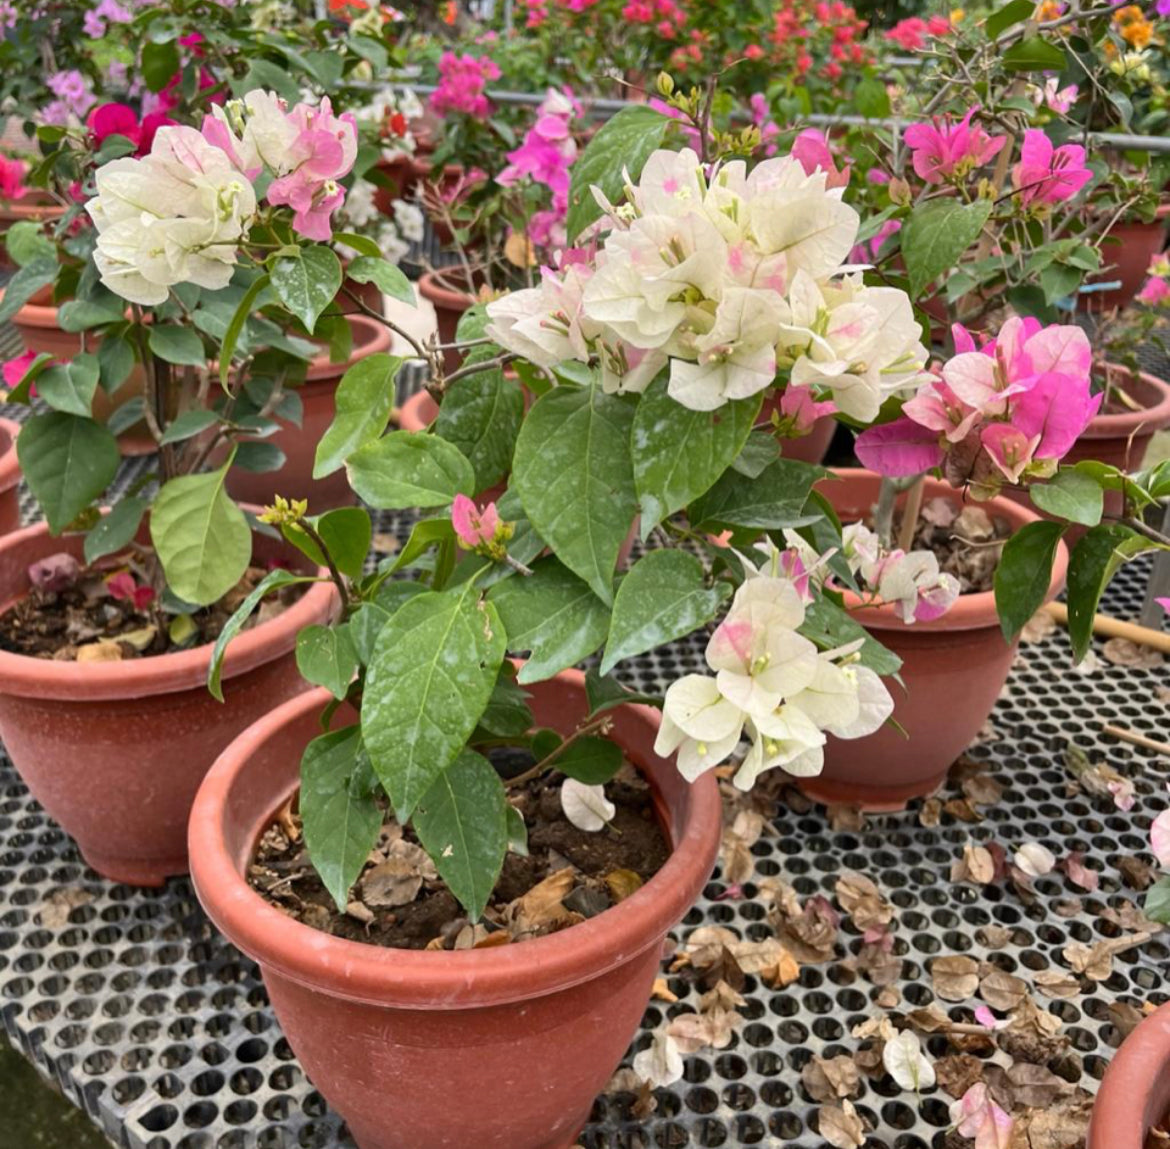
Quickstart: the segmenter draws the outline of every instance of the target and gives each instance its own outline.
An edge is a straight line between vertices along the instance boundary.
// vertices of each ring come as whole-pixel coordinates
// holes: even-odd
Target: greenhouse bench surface
[[[86,868],[70,838],[49,821],[5,759],[0,767],[0,1015],[12,1041],[119,1145],[132,1149],[292,1149],[353,1145],[299,1066],[273,1015],[256,966],[233,949],[204,916],[186,878],[151,891],[107,883]],[[1155,736],[1167,702],[1157,694],[1161,671],[1114,665],[1101,656],[1090,674],[1070,668],[1066,635],[1061,632],[1024,645],[988,732],[968,756],[1007,789],[973,824],[945,812],[935,827],[920,824],[921,802],[899,815],[868,816],[861,828],[833,829],[822,806],[799,812],[783,806],[753,850],[757,878],[780,877],[801,895],[832,894],[842,872],[853,869],[869,876],[894,906],[895,953],[901,960],[898,1012],[934,1002],[929,969],[932,958],[963,953],[1022,978],[1067,967],[1060,954],[1066,944],[1113,939],[1122,932],[1105,911],[1141,897],[1123,885],[1117,862],[1146,852],[1149,822],[1165,805],[1166,761],[1100,733],[1105,722]],[[637,1116],[633,1092],[600,1096],[580,1143],[588,1149],[676,1149],[683,1146],[786,1145],[822,1149],[814,1103],[801,1086],[801,1070],[811,1057],[853,1053],[852,1027],[884,1011],[873,1003],[882,990],[838,961],[802,966],[798,980],[775,990],[749,975],[744,988],[744,1021],[725,1048],[687,1057],[684,1080],[654,1092],[654,1113]],[[1080,1085],[1093,1092],[1121,1038],[1110,1006],[1170,1000],[1163,968],[1170,951],[1157,935],[1117,955],[1112,974],[1069,1000],[1036,999],[1058,1017],[1083,1070]],[[950,1125],[949,1097],[936,1086],[915,1098],[888,1079],[864,1079],[856,1107],[871,1129],[866,1149],[942,1149]],[[1030,905],[1003,883],[983,887],[950,879],[966,844],[995,841],[1010,852],[1037,840],[1059,857],[1078,849],[1101,878],[1098,890],[1087,894],[1058,872],[1039,879]],[[717,873],[676,933],[680,938],[699,925],[723,925],[749,940],[770,936],[765,903],[751,882],[732,900]],[[1138,799],[1130,812],[1076,790],[1063,758],[1068,741],[1132,778]],[[680,673],[702,669],[701,646],[680,644],[622,667],[630,686],[659,689]],[[1148,561],[1123,569],[1109,591],[1103,609],[1124,618],[1137,615],[1149,569]],[[668,1016],[696,1007],[701,990],[680,976],[668,976],[679,1002],[652,1001],[630,1057]],[[405,541],[410,520],[383,514],[377,528]],[[981,926],[1006,926],[1011,938],[997,950],[987,947]],[[847,922],[841,926],[845,951],[857,952],[861,935]],[[939,1003],[967,1021],[972,1007]],[[926,1044],[937,1057],[946,1041],[937,1035]],[[941,797],[960,799],[963,793],[952,785]]]

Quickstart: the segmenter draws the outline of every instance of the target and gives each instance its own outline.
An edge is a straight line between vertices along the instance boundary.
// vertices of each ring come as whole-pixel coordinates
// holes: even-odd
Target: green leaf
[[[177,44],[172,40],[160,43],[149,41],[144,44],[141,53],[140,74],[150,92],[160,92],[180,69],[180,61]]]
[[[0,323],[9,321],[40,289],[53,283],[57,276],[58,266],[56,258],[38,256],[29,263],[19,268],[4,286],[2,303],[0,301]]]
[[[274,444],[249,440],[245,440],[237,444],[234,460],[234,467],[253,473],[269,473],[282,469],[287,458],[283,450]]]
[[[886,676],[897,674],[902,664],[900,657],[880,643],[841,607],[827,598],[821,598],[806,606],[805,621],[797,630],[823,650],[831,650],[862,639],[864,643],[858,652],[858,661],[879,675]]]
[[[662,697],[629,690],[611,676],[602,676],[595,666],[586,670],[586,691],[589,710],[589,718],[614,707],[631,703],[661,706]]]
[[[1010,643],[1043,604],[1050,583],[1052,564],[1066,525],[1047,521],[1038,521],[1027,524],[1015,532],[1004,546],[994,578],[995,601],[1005,639]]]
[[[161,441],[163,445],[183,441],[195,436],[219,423],[219,416],[213,411],[201,407],[181,413],[169,424],[163,434]]]
[[[445,395],[433,428],[435,434],[453,444],[473,464],[477,490],[484,490],[498,483],[510,471],[514,448],[524,415],[524,397],[518,382],[507,379],[500,368],[479,373],[461,380]]]
[[[271,279],[268,273],[264,273],[255,279],[240,300],[223,336],[219,357],[219,376],[221,384],[226,388],[231,369],[231,362],[241,334],[256,305],[257,300],[262,291],[271,284]]]
[[[404,431],[395,431],[362,447],[347,458],[346,467],[350,483],[355,492],[370,505],[379,509],[429,508],[449,505],[457,493],[472,494],[475,489],[475,475],[471,464],[457,448],[437,436]]]
[[[296,658],[298,670],[307,681],[325,688],[337,698],[344,698],[358,666],[358,656],[347,627],[311,625],[298,632],[296,647]]]
[[[414,288],[410,281],[398,267],[383,258],[373,258],[367,255],[360,255],[351,261],[346,269],[346,274],[349,279],[361,284],[374,283],[383,294],[411,306],[417,305]]]
[[[364,603],[351,618],[348,625],[355,650],[362,664],[367,666],[373,657],[378,636],[385,625],[405,601],[426,591],[420,583],[400,581],[385,582],[379,589],[376,599]]]
[[[405,823],[426,792],[460,754],[488,704],[507,645],[503,625],[493,604],[480,602],[478,587],[470,583],[451,591],[422,593],[408,600],[381,630],[366,679],[362,710],[362,731],[376,772],[390,796],[400,823]]]
[[[1084,274],[1077,268],[1061,263],[1053,262],[1040,272],[1039,279],[1046,303],[1051,304],[1073,294],[1079,288]]]
[[[313,473],[313,478],[322,478],[339,469],[353,453],[382,436],[395,403],[395,379],[404,361],[400,357],[379,353],[360,360],[346,371],[335,391],[335,413],[333,421],[317,445]]]
[[[352,232],[334,232],[334,243],[342,244],[357,251],[360,255],[381,259],[381,250],[376,242],[371,238]]]
[[[627,401],[603,393],[600,388],[558,387],[536,401],[525,419],[515,449],[512,484],[534,528],[567,567],[584,580],[607,606],[613,602],[612,579],[619,551],[629,532],[637,505],[630,446],[633,407]]]
[[[108,514],[104,515],[86,536],[84,546],[84,556],[87,564],[93,563],[103,556],[117,552],[127,545],[137,534],[142,518],[149,506],[149,500],[139,496],[130,496],[122,499],[114,505]]]
[[[1000,7],[987,18],[985,26],[986,34],[990,40],[995,40],[1005,31],[1014,25],[1030,18],[1035,10],[1034,0],[1009,0],[1009,2]]]
[[[556,770],[586,785],[601,785],[611,780],[621,767],[624,757],[620,748],[608,738],[586,736],[570,743],[564,751],[554,759],[552,764]]]
[[[143,421],[145,408],[143,396],[139,395],[128,400],[113,411],[106,420],[106,426],[114,435],[119,435],[139,423]]]
[[[1143,907],[1143,914],[1152,921],[1164,924],[1170,924],[1170,875],[1164,875],[1147,890]]]
[[[1067,594],[1070,639],[1075,661],[1080,662],[1091,647],[1094,616],[1103,591],[1122,564],[1150,546],[1150,542],[1120,523],[1103,523],[1092,528],[1078,541],[1071,554],[1068,571]]]
[[[479,730],[495,737],[519,737],[525,735],[534,726],[534,718],[528,703],[529,696],[512,676],[514,669],[510,663],[505,663],[495,684],[490,700],[479,722]]]
[[[1102,487],[1089,476],[1079,471],[1063,469],[1047,484],[1033,483],[1028,489],[1031,500],[1038,508],[1050,515],[1083,525],[1092,527],[1099,523],[1103,512],[1104,496]]]
[[[56,261],[56,249],[52,240],[42,231],[42,224],[29,220],[22,220],[11,225],[3,234],[3,243],[11,260],[20,268],[39,259],[44,262]]]
[[[268,59],[254,59],[249,62],[247,74],[240,80],[231,82],[235,96],[240,97],[257,88],[271,89],[284,98],[289,105],[294,105],[301,97],[300,86],[288,70]]]
[[[1050,71],[1060,73],[1064,71],[1068,63],[1067,56],[1061,48],[1037,35],[1031,35],[1013,44],[999,57],[1003,67],[1011,72]]]
[[[299,256],[278,258],[270,272],[272,285],[278,297],[291,313],[299,319],[310,334],[314,331],[318,316],[331,304],[341,286],[342,272],[340,261],[331,249],[323,245],[303,248]]]
[[[713,487],[690,506],[688,516],[694,529],[698,531],[735,527],[777,529],[801,526],[810,520],[804,509],[813,484],[826,473],[821,467],[781,457],[767,467],[753,479],[733,469],[727,471]]]
[[[522,857],[529,856],[527,826],[522,814],[513,806],[509,802],[505,810],[508,839],[507,851]]]
[[[616,206],[622,197],[626,172],[635,185],[647,158],[661,145],[670,120],[644,105],[626,107],[604,123],[577,159],[571,170],[571,182],[566,226],[569,240],[574,239],[588,226],[601,217],[601,210],[595,201],[591,189],[595,184]]]
[[[697,557],[681,550],[666,549],[652,551],[641,558],[621,581],[615,599],[607,644],[601,664],[601,674],[607,674],[617,662],[664,645],[688,634],[714,618],[722,601],[730,595],[731,587],[725,580],[708,587],[703,565]]]
[[[389,568],[391,573],[408,567],[433,546],[455,541],[455,534],[449,518],[422,519],[414,525],[406,545],[398,552]]]
[[[488,760],[471,750],[463,750],[423,796],[414,815],[413,825],[423,847],[431,857],[439,874],[474,923],[480,919],[499,877],[509,842],[506,793],[498,775]]]
[[[910,295],[917,300],[928,285],[941,275],[955,267],[960,257],[978,238],[991,213],[991,200],[982,199],[968,205],[952,198],[941,198],[928,201],[916,208],[906,221],[901,232],[901,247],[908,274]]]
[[[65,302],[58,308],[57,321],[61,330],[73,333],[81,332],[100,325],[125,321],[124,309],[113,302],[107,303],[95,302],[87,300],[70,300]]]
[[[125,337],[113,336],[107,333],[102,338],[97,349],[100,377],[100,385],[107,394],[112,394],[126,381],[135,365],[135,356],[133,347]]]
[[[854,90],[854,99],[857,111],[861,116],[871,119],[885,119],[891,115],[890,99],[885,84],[873,77],[863,77]]]
[[[372,525],[368,511],[359,507],[341,507],[327,512],[310,520],[340,572],[355,580],[361,577],[372,538]],[[283,527],[284,536],[319,566],[327,566],[326,558],[314,540],[302,529],[296,526]]]
[[[299,575],[285,569],[279,568],[272,571],[251,591],[224,625],[215,643],[208,671],[207,686],[210,693],[220,702],[224,701],[221,679],[224,660],[227,648],[232,639],[238,634],[259,604],[268,594],[290,585],[321,581],[313,576]]]
[[[301,786],[299,800],[305,843],[311,862],[339,910],[343,911],[349,900],[349,893],[379,835],[383,820],[373,787],[365,784],[372,776],[357,725],[318,736],[305,747],[301,762]]]
[[[610,621],[610,611],[584,583],[552,556],[533,563],[531,576],[511,579],[497,583],[488,591],[488,597],[498,610],[508,637],[509,647],[515,653],[531,651],[529,659],[521,668],[518,676],[521,683],[538,682],[576,664],[598,649],[606,639]]]
[[[92,406],[99,379],[99,365],[95,354],[81,353],[68,362],[50,367],[42,372],[37,379],[37,393],[48,405],[56,410],[86,418],[92,418]]]
[[[645,540],[656,525],[707,492],[740,454],[759,415],[763,395],[728,403],[714,411],[692,411],[669,396],[665,376],[654,381],[641,396],[634,419],[632,434],[634,477],[642,515],[641,534]]]
[[[170,480],[159,490],[150,519],[151,537],[170,587],[179,598],[200,606],[214,603],[238,583],[248,568],[252,553],[251,531],[244,513],[227,495],[224,484],[231,462],[230,458],[221,469],[209,473],[185,476]]]
[[[33,416],[25,423],[17,440],[17,454],[21,470],[48,523],[51,534],[58,535],[84,510],[105,491],[116,475],[121,458],[115,437],[108,429],[88,418],[59,412]]]

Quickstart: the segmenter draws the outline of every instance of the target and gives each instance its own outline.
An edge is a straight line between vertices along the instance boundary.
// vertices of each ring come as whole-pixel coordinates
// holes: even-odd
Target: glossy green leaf
[[[1086,526],[1096,526],[1101,520],[1104,504],[1104,494],[1101,485],[1089,476],[1079,471],[1063,469],[1048,484],[1032,483],[1028,489],[1029,497],[1038,508],[1050,515]]]
[[[321,538],[339,571],[353,579],[360,579],[372,538],[372,524],[368,512],[360,507],[340,507],[308,520]],[[316,564],[323,567],[329,564],[317,543],[300,527],[291,523],[281,528],[284,536]]]
[[[630,446],[633,407],[629,401],[605,394],[598,388],[558,387],[538,400],[525,418],[515,449],[512,484],[534,528],[566,566],[586,582],[605,604],[613,603],[612,579],[619,551],[630,530],[637,506]]]
[[[992,201],[983,198],[968,205],[955,198],[938,198],[917,206],[904,224],[900,234],[901,248],[907,271],[911,298],[919,299],[925,288],[937,278],[955,267],[960,257],[978,238],[992,211]]]
[[[1070,556],[1067,583],[1069,631],[1075,662],[1081,661],[1091,646],[1094,616],[1103,591],[1123,563],[1152,545],[1147,539],[1120,523],[1103,523],[1090,529],[1077,543]]]
[[[121,300],[105,302],[86,300],[67,300],[58,308],[57,323],[61,330],[73,333],[82,332],[101,325],[120,322],[125,319],[124,306]]]
[[[624,757],[622,750],[609,738],[586,736],[571,742],[553,761],[553,767],[562,773],[586,785],[601,785],[611,780],[621,767]]]
[[[318,736],[306,746],[301,762],[301,786],[299,800],[305,843],[311,863],[340,911],[349,903],[349,893],[380,833],[383,819],[374,788],[368,784],[372,777],[358,726],[352,726]]]
[[[297,635],[296,656],[298,670],[308,682],[324,687],[337,698],[344,698],[358,667],[358,655],[347,627],[312,625],[301,630]]]
[[[615,599],[607,644],[601,664],[602,675],[608,673],[617,662],[665,645],[690,633],[714,618],[721,604],[732,592],[726,580],[708,586],[703,565],[697,557],[681,550],[665,549],[649,552],[636,563],[621,581]]]
[[[67,362],[52,366],[41,372],[36,381],[38,395],[51,407],[62,412],[91,419],[93,398],[98,386],[99,376],[99,365],[95,354],[80,353]]]
[[[86,535],[84,546],[85,562],[89,564],[106,555],[118,552],[135,538],[144,515],[149,506],[149,500],[140,496],[129,496],[123,498],[113,506]]]
[[[389,569],[392,573],[409,567],[431,548],[447,542],[454,542],[455,534],[449,517],[424,519],[415,523],[407,542],[393,559]]]
[[[348,625],[355,650],[361,663],[367,666],[373,657],[378,636],[387,622],[408,599],[426,591],[420,583],[401,581],[388,581],[380,587],[374,600],[364,602],[351,618]]]
[[[207,430],[219,423],[219,417],[216,412],[202,407],[180,413],[166,428],[161,439],[163,445],[184,441]]]
[[[383,294],[411,306],[417,305],[414,287],[402,271],[395,265],[383,258],[373,258],[367,255],[359,255],[350,262],[346,269],[346,277],[358,283],[374,283]]]
[[[515,653],[532,652],[518,674],[520,683],[538,682],[576,664],[598,649],[605,640],[609,629],[610,611],[587,586],[553,556],[534,562],[532,576],[515,578],[500,582],[489,590],[488,597],[498,610],[508,636],[509,647]]]
[[[456,447],[435,435],[396,431],[368,444],[349,456],[345,462],[350,484],[358,495],[370,505],[379,509],[448,507],[457,493],[469,495],[475,491],[475,475],[471,463]]]
[[[894,675],[901,669],[902,659],[875,639],[841,607],[827,598],[820,598],[806,606],[804,623],[797,630],[823,650],[832,650],[861,639],[864,643],[858,652],[858,661],[882,676]]]
[[[1008,47],[1001,57],[1002,66],[1007,70],[1014,72],[1031,72],[1038,71],[1060,73],[1064,71],[1068,64],[1068,59],[1063,49],[1039,35],[1030,35]]]
[[[1004,546],[995,575],[994,585],[996,606],[1005,639],[1010,642],[1043,604],[1051,578],[1052,563],[1065,528],[1064,524],[1046,521],[1036,521],[1025,525],[1014,533]]]
[[[25,305],[37,291],[53,283],[57,277],[58,265],[56,258],[38,255],[29,263],[19,268],[13,276],[4,284],[2,301],[0,301],[0,323],[10,321],[19,309]]]
[[[632,449],[635,483],[640,505],[642,538],[647,539],[655,526],[708,491],[743,450],[761,408],[762,395],[731,402],[714,411],[693,411],[669,396],[665,376],[652,383],[639,399],[632,429]]]
[[[230,460],[217,471],[172,479],[159,490],[150,518],[151,537],[171,590],[184,601],[201,606],[215,602],[235,586],[247,570],[252,554],[251,532],[243,512],[231,499],[224,488]]]
[[[1153,884],[1146,892],[1143,907],[1143,913],[1149,920],[1163,924],[1170,924],[1170,875],[1165,875]]]
[[[182,326],[154,324],[150,326],[149,347],[154,355],[170,363],[183,366],[205,367],[207,363],[207,355],[202,339],[194,329]]]
[[[241,630],[253,612],[267,595],[289,585],[321,581],[312,576],[300,575],[278,567],[269,573],[247,596],[224,625],[214,645],[208,670],[207,687],[213,697],[222,702],[224,697],[221,679],[224,661],[228,645]]]
[[[508,852],[524,857],[529,856],[527,827],[523,815],[513,806],[509,803],[505,811],[508,840],[507,847]]]
[[[989,39],[995,40],[1005,31],[1014,25],[1030,18],[1035,10],[1034,0],[1009,0],[1009,2],[996,9],[987,19],[985,25],[985,30]]]
[[[601,217],[601,210],[594,199],[591,189],[596,185],[615,205],[621,202],[626,174],[635,185],[647,158],[661,145],[670,120],[644,105],[633,105],[623,109],[604,123],[577,159],[571,170],[571,180],[566,228],[569,239],[574,239],[588,226]]]
[[[272,282],[267,272],[255,279],[240,300],[227,326],[221,342],[219,357],[219,378],[222,385],[226,387],[232,365],[232,359],[244,328],[257,305],[258,298],[263,290]]]
[[[270,271],[271,283],[278,297],[291,313],[299,319],[309,333],[313,332],[318,317],[333,301],[341,285],[342,273],[340,262],[332,250],[322,244],[301,249],[300,256],[278,258]]]
[[[378,439],[384,431],[395,403],[395,379],[403,363],[400,357],[378,353],[360,360],[346,371],[335,392],[335,413],[333,421],[317,445],[313,473],[313,478],[323,478],[342,467],[349,456],[367,444]]]
[[[103,494],[116,475],[121,458],[115,437],[108,429],[87,418],[59,412],[33,416],[25,423],[17,440],[17,454],[22,472],[47,521],[51,534],[58,535],[84,510]]]
[[[780,458],[768,466],[753,479],[734,469],[729,469],[715,485],[688,508],[688,516],[694,529],[707,531],[734,527],[776,529],[801,526],[810,520],[805,508],[812,486],[824,473],[822,468],[795,460]]]
[[[506,793],[491,763],[479,754],[465,749],[436,779],[419,803],[413,818],[413,826],[440,875],[473,922],[480,919],[499,877],[509,842]]]
[[[481,601],[477,586],[470,583],[451,591],[423,593],[408,600],[381,630],[366,679],[362,710],[363,736],[375,769],[393,803],[399,821],[405,823],[425,793],[460,754],[488,704],[506,648],[505,631],[494,605]]]
[[[471,463],[475,472],[477,490],[484,490],[498,483],[510,470],[516,441],[524,415],[523,393],[517,381],[506,378],[500,368],[478,373],[458,381],[445,395],[433,428],[435,434],[456,446]]]
[[[517,737],[525,735],[534,726],[534,718],[528,702],[529,696],[513,677],[511,664],[505,664],[496,682],[487,706],[479,722],[479,729],[497,737]]]

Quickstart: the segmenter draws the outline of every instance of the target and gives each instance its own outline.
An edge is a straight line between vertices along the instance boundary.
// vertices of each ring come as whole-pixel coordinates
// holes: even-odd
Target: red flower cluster
[[[842,76],[846,65],[863,65],[870,60],[869,54],[862,41],[868,23],[858,16],[854,8],[840,0],[787,0],[775,13],[773,29],[769,36],[772,46],[771,58],[776,62],[793,68],[797,75],[805,75],[815,67],[834,82]]]
[[[925,47],[930,38],[943,36],[951,32],[951,23],[943,16],[931,16],[928,21],[918,17],[911,17],[901,20],[891,29],[885,32],[885,39],[894,42],[907,51],[915,51]]]
[[[622,17],[632,23],[645,24],[654,24],[657,34],[666,39],[674,39],[687,21],[687,10],[676,0],[628,0],[622,10]]]

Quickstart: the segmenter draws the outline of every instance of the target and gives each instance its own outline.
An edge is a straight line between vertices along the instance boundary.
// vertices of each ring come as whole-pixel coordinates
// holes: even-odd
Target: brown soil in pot
[[[552,934],[605,911],[651,878],[664,866],[670,851],[655,814],[649,786],[628,766],[606,788],[606,797],[617,807],[611,829],[587,834],[565,819],[559,800],[561,777],[554,771],[517,788],[509,797],[524,817],[528,832],[528,857],[509,852],[481,925],[473,927],[418,845],[412,829],[403,830],[389,813],[378,843],[351,893],[353,899],[344,913],[339,912],[311,864],[301,836],[299,814],[285,811],[263,834],[248,873],[249,885],[270,903],[298,921],[337,937],[396,949],[462,949]],[[523,750],[488,755],[505,778],[526,769],[534,760]],[[519,904],[528,894],[540,908],[524,915]]]
[[[153,603],[140,610],[129,600],[116,598],[108,591],[106,579],[131,567],[128,556],[112,556],[81,572],[76,582],[58,591],[35,587],[0,615],[0,650],[35,658],[57,661],[121,661],[159,655],[215,642],[233,612],[269,572],[260,566],[250,566],[236,587],[218,602],[189,615],[196,628],[194,636],[180,645],[171,640],[166,626],[175,615],[163,614],[161,627]],[[304,586],[292,586],[267,596],[244,628],[254,626],[280,614],[303,594]]]
[[[927,501],[921,512],[910,550],[930,550],[938,559],[940,570],[958,579],[961,594],[988,592],[994,589],[994,577],[1003,546],[1012,533],[1011,523],[1003,517],[989,515],[981,506],[969,505],[956,515],[957,509],[952,501],[943,497]],[[901,523],[900,515],[894,533],[896,539]]]

